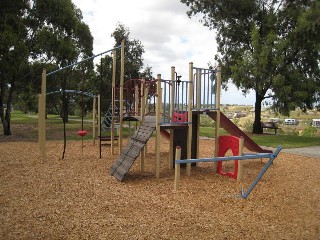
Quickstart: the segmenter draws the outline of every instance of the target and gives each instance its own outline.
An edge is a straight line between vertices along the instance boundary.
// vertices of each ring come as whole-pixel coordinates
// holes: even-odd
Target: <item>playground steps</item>
[[[156,128],[155,123],[151,121],[149,121],[139,126],[135,132],[131,137],[127,145],[122,151],[122,152],[118,158],[111,167],[110,170],[110,174],[120,181],[122,181],[123,180],[125,175],[129,170],[136,159],[139,155]]]
[[[226,116],[222,113],[220,111],[220,124],[222,128],[223,128],[229,133],[235,136],[244,138],[244,146],[249,150],[254,152],[263,153],[269,153],[273,152],[271,150],[263,149],[256,143],[247,135],[240,129]],[[207,112],[207,115],[213,119],[214,120],[216,120],[217,113],[215,112]]]

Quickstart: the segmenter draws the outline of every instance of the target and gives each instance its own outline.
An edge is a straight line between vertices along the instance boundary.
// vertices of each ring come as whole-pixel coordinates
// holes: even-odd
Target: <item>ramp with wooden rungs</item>
[[[111,166],[110,171],[110,175],[114,176],[116,178],[121,182],[124,178],[125,174],[127,173],[134,162],[139,155],[156,128],[155,124],[154,122],[150,122],[148,121],[138,127],[134,134],[131,137],[126,147],[127,148],[124,148],[122,152],[114,164]]]

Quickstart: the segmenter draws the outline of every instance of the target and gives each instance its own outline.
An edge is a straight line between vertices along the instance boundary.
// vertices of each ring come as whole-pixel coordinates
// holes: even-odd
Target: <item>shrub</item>
[[[299,135],[299,131],[297,129],[293,128],[287,128],[285,131],[286,134],[291,135],[298,136]]]
[[[301,135],[304,136],[306,136],[311,137],[316,135],[317,131],[317,130],[316,128],[312,126],[309,126],[307,127],[303,130]]]
[[[215,124],[214,120],[209,117],[205,115],[201,115],[200,118],[200,126],[207,127],[214,127],[215,125]]]
[[[249,120],[246,120],[242,125],[243,130],[246,132],[251,132],[253,129],[253,121]]]

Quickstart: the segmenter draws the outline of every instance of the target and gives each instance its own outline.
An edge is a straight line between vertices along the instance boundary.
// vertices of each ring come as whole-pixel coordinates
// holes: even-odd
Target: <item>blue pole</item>
[[[176,160],[175,163],[179,164],[184,163],[190,163],[209,162],[225,161],[236,160],[246,160],[250,159],[269,158],[276,157],[275,153],[258,153],[256,154],[247,154],[239,156],[233,156],[221,157],[209,158],[191,159],[180,160]],[[283,148],[280,146],[277,148],[281,147],[280,151]]]
[[[242,190],[241,197],[245,199],[246,199],[258,183],[264,174],[265,173],[283,148],[280,144],[275,151],[274,153],[265,153],[249,154],[245,154],[241,156],[235,156],[221,157],[209,158],[195,159],[179,160],[175,160],[176,165],[177,164],[186,163],[209,162],[225,161],[236,160],[243,160],[254,159],[265,158],[269,158],[269,160],[252,183],[247,192],[245,192],[243,187]]]
[[[273,162],[274,160],[282,149],[282,146],[278,146],[278,147],[270,159],[263,168],[258,175],[254,180],[253,182],[246,193],[244,192],[244,188],[242,188],[242,192],[241,197],[245,199],[247,199],[247,198],[251,192],[257,184],[264,174],[268,169]]]
[[[53,71],[45,75],[48,76],[49,76],[60,71],[64,70],[68,68],[70,68],[81,63],[89,60],[99,56],[105,54],[114,50],[117,49],[121,48],[121,45],[118,46],[114,48],[103,52],[92,56],[75,63],[71,64],[67,66]]]

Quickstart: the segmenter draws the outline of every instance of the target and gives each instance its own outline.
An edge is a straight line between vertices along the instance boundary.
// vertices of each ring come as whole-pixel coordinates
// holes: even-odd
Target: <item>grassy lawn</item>
[[[262,146],[275,147],[279,145],[281,145],[286,148],[296,148],[301,147],[316,146],[320,146],[320,137],[307,137],[303,136],[287,135],[252,135],[248,135],[258,144]]]
[[[271,134],[255,135],[247,133],[256,143],[262,146],[273,147],[280,145],[286,148],[290,148],[312,146],[320,146],[320,137],[306,137],[294,135],[287,135],[283,134],[277,135]],[[37,128],[38,120],[37,115],[26,114],[16,110],[12,112],[12,126],[19,126],[13,131],[13,135],[19,131],[23,134],[28,134],[33,138],[37,139]],[[63,140],[63,124],[61,118],[57,115],[53,115],[49,114],[46,124],[47,130],[47,140]],[[81,137],[77,134],[80,129],[81,131],[81,118],[78,116],[69,116],[69,123],[66,124],[67,140],[81,140]],[[84,129],[88,131],[88,134],[83,139],[92,139],[92,118],[86,116],[84,123]],[[210,127],[200,127],[200,136],[214,138],[214,128]],[[128,128],[124,128],[124,132],[123,134],[125,137],[133,133],[133,129],[129,130]],[[229,134],[224,129],[220,129],[220,135]],[[2,124],[0,130],[2,135]],[[108,133],[103,132],[103,136]]]
[[[320,146],[320,137],[308,137],[293,135],[278,135],[270,134],[256,135],[249,133],[245,133],[254,140],[258,145],[270,147],[276,147],[279,145],[281,145],[286,148],[306,147],[309,146]],[[200,130],[200,136],[210,137],[213,138],[214,136],[214,128],[208,127],[201,127]],[[220,129],[220,135],[227,134],[228,134],[224,129]]]

